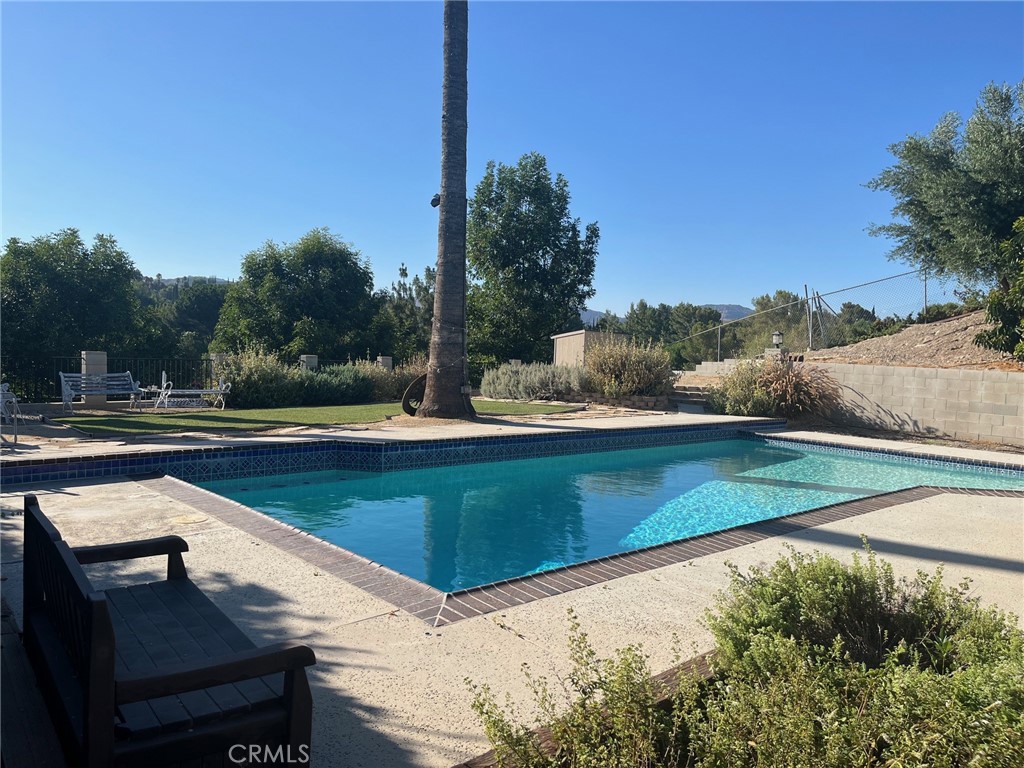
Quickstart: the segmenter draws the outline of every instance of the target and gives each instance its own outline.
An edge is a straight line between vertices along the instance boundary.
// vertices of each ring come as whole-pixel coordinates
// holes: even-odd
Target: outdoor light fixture
[[[436,208],[440,205],[441,197],[439,193],[433,196],[430,202],[431,206]]]
[[[783,337],[783,333],[780,331],[774,331],[772,334],[772,342],[776,348],[780,348],[782,341]]]

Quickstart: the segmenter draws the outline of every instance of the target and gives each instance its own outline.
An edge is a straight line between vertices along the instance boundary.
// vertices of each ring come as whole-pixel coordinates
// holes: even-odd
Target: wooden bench
[[[25,496],[24,575],[24,645],[70,763],[90,768],[237,764],[255,744],[260,758],[276,757],[259,765],[309,763],[312,705],[305,667],[315,663],[314,653],[306,646],[287,642],[258,649],[187,577],[181,553],[189,546],[177,535],[119,544],[71,548],[41,511],[34,495]],[[155,556],[167,556],[167,580],[101,590],[94,589],[81,565]]]
[[[72,402],[76,396],[103,395],[130,395],[129,410],[139,405],[139,397],[145,393],[140,387],[138,381],[133,380],[130,371],[120,373],[59,373],[61,383],[63,407],[64,411],[73,413]]]
[[[175,388],[172,382],[168,380],[166,372],[162,372],[162,384],[154,408],[164,407],[168,409],[170,400],[175,399],[181,399],[200,398],[205,396],[214,397],[214,408],[219,404],[221,411],[225,406],[225,398],[230,393],[231,383],[226,383],[222,380],[218,381],[218,386],[206,389],[202,388]]]

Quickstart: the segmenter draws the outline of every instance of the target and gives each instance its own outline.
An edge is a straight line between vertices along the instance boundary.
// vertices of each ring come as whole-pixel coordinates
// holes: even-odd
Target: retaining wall
[[[1024,446],[1024,373],[993,370],[914,368],[827,363],[813,363],[831,372],[843,388],[846,406],[841,416],[847,423],[872,427],[968,440],[997,442]]]

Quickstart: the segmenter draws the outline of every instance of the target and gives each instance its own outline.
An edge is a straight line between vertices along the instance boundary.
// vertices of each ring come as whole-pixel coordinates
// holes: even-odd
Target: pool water
[[[1024,490],[1024,471],[1002,474],[929,463],[847,455],[801,447],[782,447],[751,440],[725,440],[674,446],[381,473],[341,470],[206,482],[202,486],[444,591],[461,589],[871,495],[921,485]]]

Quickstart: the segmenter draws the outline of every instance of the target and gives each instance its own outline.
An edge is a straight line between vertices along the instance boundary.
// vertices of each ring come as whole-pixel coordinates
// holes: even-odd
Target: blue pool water
[[[206,482],[202,486],[447,592],[582,561],[906,487],[929,485],[1024,490],[1024,472],[1002,474],[938,464],[846,455],[807,448],[770,445],[752,440],[727,440],[674,446],[382,473],[332,471]]]

